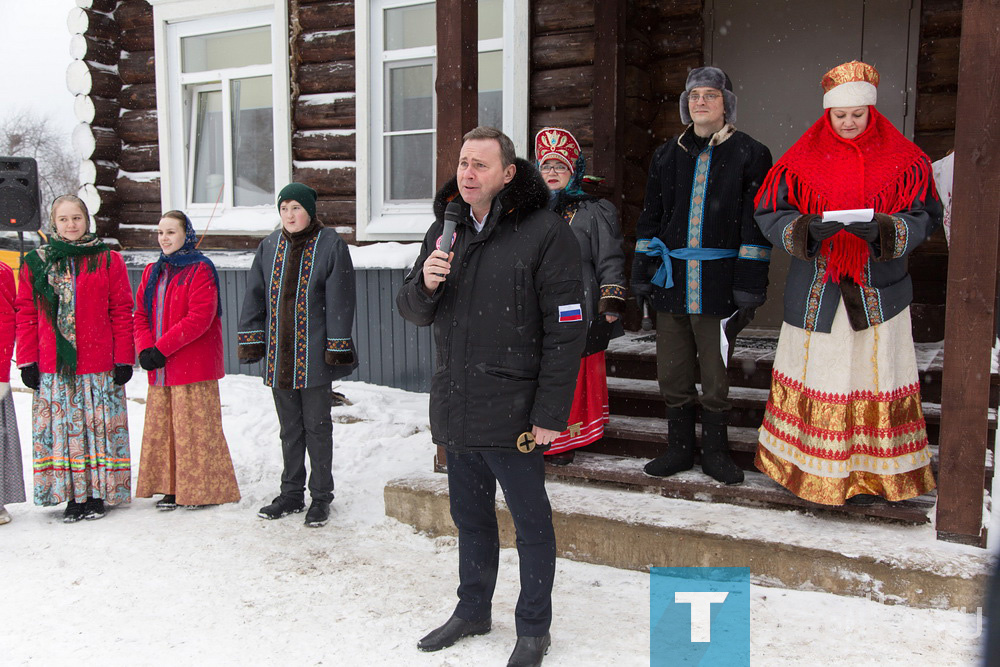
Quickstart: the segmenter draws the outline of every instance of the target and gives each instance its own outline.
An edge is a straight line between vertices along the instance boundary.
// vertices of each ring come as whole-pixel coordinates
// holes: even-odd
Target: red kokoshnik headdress
[[[854,139],[845,139],[839,136],[831,125],[828,111],[808,129],[771,169],[755,198],[755,204],[776,205],[779,184],[783,179],[788,189],[788,201],[802,213],[822,215],[824,211],[865,208],[873,208],[877,213],[892,214],[908,209],[932,182],[930,161],[921,149],[907,139],[873,106],[869,106],[870,117],[866,130]],[[824,279],[838,281],[848,276],[858,285],[864,284],[862,277],[869,255],[869,245],[863,240],[843,230],[821,243],[821,254],[829,259]]]

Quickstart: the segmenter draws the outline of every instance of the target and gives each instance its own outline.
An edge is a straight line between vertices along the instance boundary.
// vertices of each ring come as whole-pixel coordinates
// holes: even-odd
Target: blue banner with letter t
[[[743,667],[750,665],[750,568],[695,567],[685,568],[657,568],[650,569],[650,667],[698,666],[703,667]]]

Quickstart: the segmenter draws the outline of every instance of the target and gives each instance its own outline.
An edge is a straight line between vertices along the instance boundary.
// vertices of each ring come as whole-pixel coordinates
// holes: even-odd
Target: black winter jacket
[[[518,158],[514,179],[495,197],[484,229],[477,234],[469,216],[469,206],[460,198],[454,178],[434,198],[435,219],[424,239],[420,254],[396,297],[400,315],[419,326],[435,324],[436,368],[431,387],[430,420],[433,442],[452,451],[515,449],[518,436],[534,426],[560,431],[566,429],[586,333],[585,320],[567,314],[582,307],[581,267],[578,241],[560,216],[546,209],[548,191],[535,166]],[[463,213],[452,248],[455,254],[447,280],[430,296],[423,288],[422,265],[442,234],[444,207],[452,200],[462,203]]]

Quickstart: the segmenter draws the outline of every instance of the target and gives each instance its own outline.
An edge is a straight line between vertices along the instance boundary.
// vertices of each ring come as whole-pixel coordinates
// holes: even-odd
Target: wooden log
[[[303,31],[310,32],[339,29],[354,26],[354,3],[339,0],[331,1],[324,1],[300,6],[298,14],[299,23]]]
[[[532,30],[534,35],[588,27],[594,26],[594,3],[590,2],[572,3],[565,0],[536,0],[531,3],[532,19]]]
[[[356,200],[353,198],[338,198],[334,199],[327,197],[321,197],[317,199],[316,206],[317,216],[325,225],[329,226],[354,225],[356,222]]]
[[[583,106],[591,105],[594,85],[594,68],[590,66],[581,66],[534,72],[531,77],[530,90],[531,108],[553,108]]]
[[[122,31],[118,41],[119,46],[124,50],[134,52],[148,51],[154,49],[154,32],[151,26],[147,28],[137,28]]]
[[[684,90],[689,71],[702,65],[702,53],[698,53],[666,58],[650,63],[649,71],[654,93],[663,94],[680,95]]]
[[[120,229],[117,211],[114,211],[107,215],[98,215],[94,216],[96,233],[99,237],[105,238],[110,237],[115,237]],[[108,246],[114,249],[116,244],[108,243]]]
[[[135,202],[127,201],[122,203],[119,208],[118,213],[121,224],[132,225],[156,225],[162,217],[161,205],[159,200],[155,202]]]
[[[996,113],[1000,98],[995,75],[996,55],[1000,50],[1000,35],[996,28],[996,4],[987,0],[964,0],[961,45],[953,198],[953,219],[948,276],[943,368],[936,523],[938,538],[986,547],[986,532],[983,527],[984,477],[989,435],[987,414],[990,407],[990,374],[984,367],[994,342],[998,262],[1000,243],[1000,120]]]
[[[96,39],[108,41],[114,41],[120,34],[119,26],[111,16],[92,9],[76,7],[70,9],[67,19],[67,28],[71,34],[84,34]]]
[[[115,189],[121,202],[160,202],[160,177],[137,179],[125,174],[116,179]]]
[[[915,132],[942,131],[954,130],[956,120],[956,104],[957,98],[955,94],[947,93],[938,93],[936,94],[925,94],[920,96],[917,102],[915,125]]]
[[[143,144],[157,141],[159,136],[156,110],[127,110],[120,116],[118,124],[118,134],[126,144]]]
[[[138,52],[122,51],[118,66],[119,76],[123,84],[142,84],[155,83],[155,71],[154,52],[151,50]]]
[[[356,108],[355,97],[353,95],[336,98],[328,96],[319,96],[315,98],[300,97],[294,107],[294,120],[296,129],[327,129],[356,127]]]
[[[355,58],[355,32],[351,29],[307,33],[303,33],[297,40],[297,48],[303,63],[312,63],[351,60]]]
[[[703,0],[670,0],[666,2],[662,0],[633,0],[632,5],[635,12],[648,12],[662,19],[681,17],[700,16],[703,10]]]
[[[81,184],[91,184],[110,187],[113,186],[118,174],[118,167],[117,163],[101,160],[82,160],[80,164],[78,177]]]
[[[624,133],[624,152],[623,156],[631,157],[637,160],[644,156],[657,146],[648,123],[640,125],[633,122],[626,121]]]
[[[293,179],[297,182],[305,183],[317,191],[318,195],[349,195],[354,196],[356,192],[356,169],[352,167],[326,168],[313,168],[305,166],[293,167]]]
[[[685,125],[681,122],[679,114],[679,109],[676,102],[672,103],[667,102],[661,105],[656,117],[650,127],[652,134],[653,144],[658,145],[679,134],[685,129]]]
[[[120,50],[117,45],[111,42],[95,39],[86,35],[78,34],[72,36],[70,42],[70,54],[73,59],[85,60],[106,65],[114,65],[118,62]]]
[[[295,132],[292,139],[293,160],[354,160],[356,156],[356,135],[352,132],[348,134],[340,132],[310,131]]]
[[[643,126],[647,126],[652,122],[656,115],[658,108],[656,103],[637,97],[626,97],[625,104],[625,119]]]
[[[703,48],[704,24],[699,16],[697,19],[684,21],[672,21],[667,29],[652,36],[650,43],[650,57],[657,60],[668,57],[695,52],[700,54]]]
[[[117,0],[76,0],[75,3],[77,7],[85,9],[90,9],[105,13],[111,13],[115,8]]]
[[[914,142],[929,156],[932,161],[936,161],[946,156],[948,152],[954,148],[954,131],[950,130],[930,132],[916,132],[914,138]]]
[[[81,123],[74,128],[72,135],[72,144],[77,155],[82,159],[94,159],[105,160],[113,162],[117,160],[121,149],[121,141],[114,130]]]
[[[156,108],[156,87],[154,83],[146,84],[133,84],[123,86],[119,95],[118,100],[122,108],[137,110],[147,110]]]
[[[625,64],[643,67],[647,62],[649,57],[650,41],[648,33],[629,23],[626,26],[626,35],[624,42],[621,46],[624,56]]]
[[[115,209],[119,202],[116,190],[111,187],[99,186],[92,184],[84,184],[78,191],[77,195],[83,200],[92,216],[96,216],[100,213],[107,214]]]
[[[114,16],[122,31],[129,30],[152,30],[154,19],[152,6],[145,0],[125,0],[114,10]]]
[[[920,32],[921,40],[939,37],[959,37],[961,32],[961,26],[962,0],[924,0],[921,4],[921,28]]]
[[[594,140],[593,119],[593,106],[585,107],[561,108],[551,110],[536,110],[531,112],[531,127],[530,136],[534,137],[537,132],[545,127],[560,127],[570,130],[582,145],[593,145]]]
[[[436,124],[437,128],[435,149],[436,163],[436,187],[442,187],[454,174],[454,168],[462,146],[462,136],[478,125],[478,97],[477,93],[478,65],[477,39],[478,29],[478,14],[476,4],[458,0],[436,0],[436,36],[438,47],[437,72],[435,91],[437,98]]]
[[[103,127],[115,128],[119,117],[120,108],[116,100],[86,95],[77,95],[74,100],[74,111],[77,118],[80,122]]]
[[[650,73],[645,67],[640,67],[633,65],[626,65],[624,73],[625,94],[626,98],[633,98],[646,101],[653,101],[656,97],[654,94],[653,84]]]
[[[119,159],[119,165],[122,170],[130,172],[144,172],[160,170],[158,142],[142,144],[127,144],[122,147]]]
[[[551,35],[541,35],[533,39],[531,50],[532,67],[535,71],[565,67],[594,64],[594,31],[590,29],[567,33],[562,33]]]
[[[106,66],[79,60],[75,60],[67,67],[66,78],[67,87],[73,95],[93,95],[106,98],[116,98],[121,88],[121,81],[115,71]]]
[[[948,37],[922,41],[919,48],[917,86],[920,92],[929,92],[945,90],[956,91],[958,83],[959,53],[959,37]]]
[[[297,78],[301,94],[329,93],[340,92],[354,92],[356,84],[356,77],[354,61],[336,61],[338,62],[315,63],[303,63],[298,69]]]

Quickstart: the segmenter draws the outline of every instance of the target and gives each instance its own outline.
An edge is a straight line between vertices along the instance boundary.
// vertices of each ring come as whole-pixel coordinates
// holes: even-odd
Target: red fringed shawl
[[[833,129],[826,111],[781,158],[771,169],[756,196],[755,203],[776,207],[779,183],[784,179],[788,189],[788,202],[803,213],[820,215],[829,210],[872,208],[878,213],[893,214],[907,209],[927,188],[932,174],[929,159],[917,146],[906,138],[871,105],[869,122],[865,131],[854,139],[843,139]],[[869,245],[863,240],[843,230],[821,243],[821,252],[828,260],[825,278],[838,282],[846,276],[861,286],[863,273],[869,254]]]

